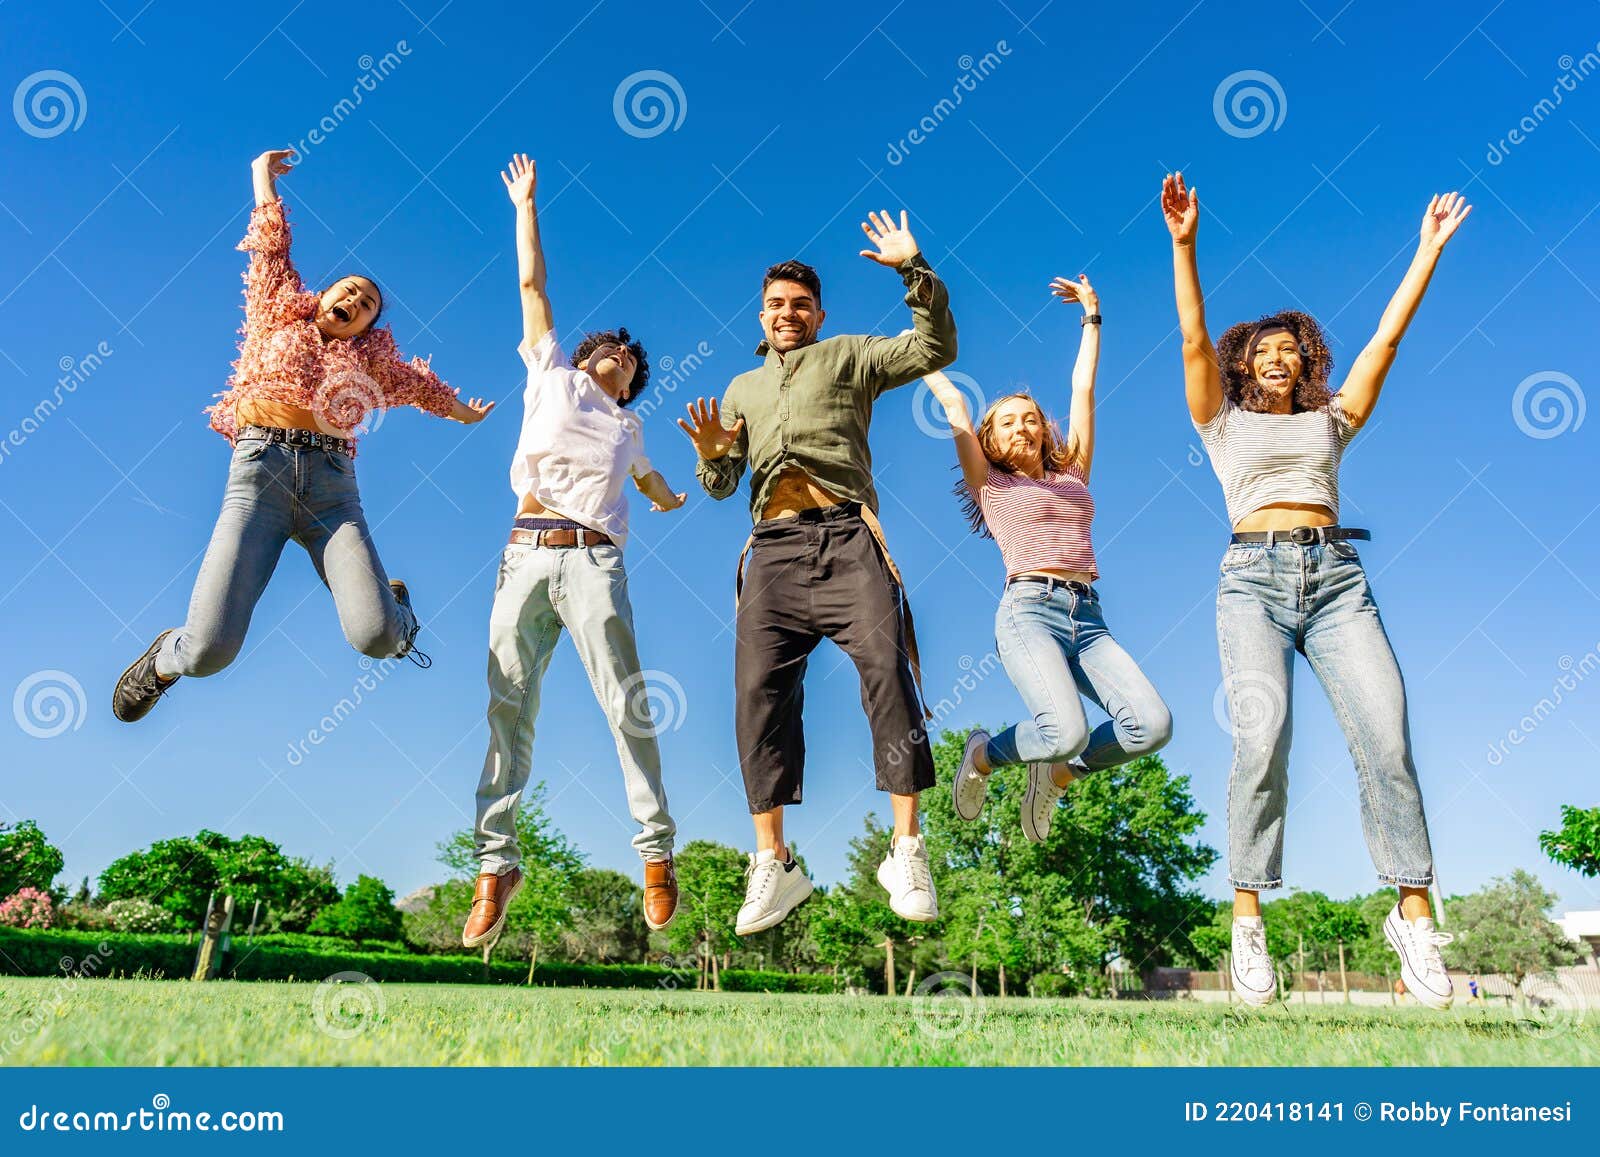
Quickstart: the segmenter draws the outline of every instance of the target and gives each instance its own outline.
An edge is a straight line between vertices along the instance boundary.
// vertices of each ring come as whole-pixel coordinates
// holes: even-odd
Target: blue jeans
[[[259,439],[239,439],[234,450],[220,514],[193,589],[186,625],[168,636],[155,662],[161,676],[208,676],[223,670],[240,652],[254,610],[289,540],[297,541],[306,549],[319,576],[332,593],[345,637],[356,650],[377,659],[406,654],[417,627],[415,616],[395,599],[369,533],[360,502],[353,459],[332,450],[275,444]]]
[[[1217,609],[1219,648],[1235,743],[1228,795],[1230,880],[1234,888],[1256,890],[1280,887],[1291,733],[1293,663],[1296,650],[1305,655],[1330,700],[1356,766],[1363,831],[1381,882],[1422,888],[1434,880],[1431,847],[1410,741],[1404,684],[1356,548],[1345,541],[1325,545],[1249,544],[1231,546],[1221,562]]]
[[[611,728],[632,819],[640,826],[632,844],[646,862],[671,857],[675,830],[663,785],[651,698],[651,680],[675,687],[670,674],[640,669],[622,550],[613,545],[578,548],[554,548],[515,544],[505,547],[490,619],[489,690],[489,745],[476,796],[476,846],[482,872],[501,874],[521,861],[515,823],[520,801],[531,775],[535,727],[543,678],[564,628],[569,631],[596,698]]]
[[[1172,736],[1171,714],[1158,692],[1106,628],[1097,595],[1082,596],[1062,584],[1024,581],[1007,586],[996,616],[996,640],[1001,659],[1032,717],[995,735],[986,747],[990,766],[1019,762],[1080,760],[1091,772],[1115,766],[1160,749]],[[1080,696],[1087,696],[1111,717],[1091,732]]]

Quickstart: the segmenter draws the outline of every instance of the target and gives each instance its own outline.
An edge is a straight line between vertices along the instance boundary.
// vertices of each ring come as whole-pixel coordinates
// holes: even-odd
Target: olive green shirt
[[[762,366],[734,378],[721,401],[723,424],[730,428],[743,416],[746,425],[728,454],[715,460],[699,459],[696,474],[705,490],[716,500],[733,494],[748,464],[751,471],[751,514],[759,522],[780,473],[798,465],[817,483],[838,496],[878,509],[868,437],[874,402],[883,391],[904,385],[952,363],[956,355],[956,327],[948,304],[948,290],[919,252],[897,267],[907,287],[906,303],[912,310],[913,329],[895,337],[848,335],[831,337],[780,355],[763,340],[754,352],[765,359]]]

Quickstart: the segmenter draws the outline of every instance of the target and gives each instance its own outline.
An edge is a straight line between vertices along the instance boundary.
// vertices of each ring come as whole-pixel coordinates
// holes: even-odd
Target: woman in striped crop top
[[[1278,984],[1260,915],[1259,890],[1281,887],[1294,655],[1304,653],[1331,702],[1357,766],[1363,828],[1380,881],[1398,888],[1399,900],[1384,922],[1385,937],[1400,957],[1404,985],[1426,1005],[1447,1008],[1453,996],[1438,947],[1450,938],[1435,931],[1427,893],[1435,877],[1426,818],[1411,747],[1403,681],[1353,540],[1371,536],[1339,525],[1339,467],[1344,449],[1371,415],[1404,333],[1420,303],[1443,248],[1471,209],[1456,193],[1434,197],[1422,218],[1418,249],[1372,340],[1358,356],[1337,395],[1327,389],[1332,358],[1319,325],[1307,314],[1291,310],[1235,325],[1213,346],[1207,330],[1195,252],[1199,198],[1177,173],[1165,178],[1161,206],[1171,236],[1188,409],[1221,484],[1234,535],[1220,566],[1217,623],[1223,678],[1235,738],[1229,784],[1229,876],[1234,889],[1233,986],[1246,1003],[1265,1006],[1275,998]]]
[[[1026,761],[1029,777],[1021,808],[1022,829],[1031,842],[1046,840],[1056,806],[1073,780],[1161,748],[1171,736],[1171,714],[1152,684],[1107,630],[1093,582],[1099,577],[1089,534],[1095,508],[1087,486],[1094,449],[1094,381],[1101,337],[1098,298],[1085,275],[1076,281],[1057,277],[1050,290],[1064,302],[1083,306],[1082,335],[1073,375],[1069,430],[1065,438],[1030,394],[1010,394],[991,405],[975,429],[962,395],[941,372],[927,378],[951,425],[963,479],[956,488],[974,531],[996,539],[1006,566],[1007,582],[996,616],[996,641],[1000,656],[1030,715],[992,737],[981,729],[972,730],[952,790],[957,815],[971,822],[981,813],[992,768]],[[1091,730],[1081,698],[1087,696],[1111,717]]]
[[[420,666],[426,663],[412,646],[418,627],[405,584],[387,579],[362,512],[354,469],[355,432],[375,410],[408,405],[470,425],[484,418],[494,403],[465,402],[421,360],[403,360],[387,327],[374,328],[382,303],[377,286],[366,277],[348,274],[320,293],[307,291],[291,261],[289,225],[274,182],[290,169],[291,150],[269,150],[252,163],[255,205],[241,249],[252,255],[245,278],[244,326],[230,386],[209,411],[212,426],[234,448],[224,499],[192,596],[185,626],[164,631],[120,677],[113,695],[113,714],[127,723],[141,720],[180,676],[207,676],[226,668],[241,648],[251,616],[288,541],[301,543],[333,596],[345,636],[352,646],[375,659],[411,654]]]

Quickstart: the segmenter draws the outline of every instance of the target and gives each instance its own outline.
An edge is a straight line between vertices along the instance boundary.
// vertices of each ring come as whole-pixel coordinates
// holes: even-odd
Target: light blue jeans
[[[1430,841],[1410,742],[1404,683],[1356,549],[1345,541],[1325,545],[1247,544],[1231,546],[1222,560],[1217,607],[1219,650],[1234,739],[1228,798],[1230,882],[1234,888],[1256,890],[1280,887],[1291,734],[1293,665],[1296,651],[1304,654],[1328,695],[1356,766],[1364,838],[1382,883],[1423,888],[1434,880]]]
[[[659,754],[645,674],[640,671],[622,552],[619,547],[555,548],[513,544],[504,549],[490,621],[488,750],[477,793],[476,842],[481,871],[500,874],[521,861],[514,824],[521,796],[530,779],[534,735],[542,681],[564,626],[569,632],[614,737],[631,815],[641,827],[632,844],[645,861],[670,857],[675,832],[662,782]]]
[[[1171,738],[1172,722],[1168,708],[1143,671],[1107,631],[1097,595],[1083,596],[1060,583],[1024,581],[1008,584],[996,615],[996,640],[1001,659],[1032,717],[992,737],[985,753],[991,766],[1020,762],[1080,760],[1091,772],[1119,765],[1163,747]],[[1091,732],[1080,696],[1087,696],[1111,717]]]
[[[209,676],[228,666],[241,650],[254,610],[289,540],[304,546],[318,574],[333,596],[343,632],[352,647],[373,658],[393,657],[407,652],[417,627],[415,616],[395,600],[362,512],[353,459],[336,451],[241,438],[235,446],[220,514],[195,583],[185,626],[168,636],[155,662],[162,676]]]

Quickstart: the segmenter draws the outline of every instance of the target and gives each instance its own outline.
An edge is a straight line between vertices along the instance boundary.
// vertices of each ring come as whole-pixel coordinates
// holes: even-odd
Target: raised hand
[[[1193,244],[1197,233],[1199,214],[1198,191],[1186,188],[1181,172],[1165,176],[1162,189],[1161,202],[1164,219],[1175,244]]]
[[[275,178],[289,172],[293,166],[288,159],[296,155],[294,148],[267,150],[253,160],[252,168],[259,170],[264,170],[268,176]]]
[[[519,205],[533,201],[537,182],[536,164],[525,154],[513,155],[508,169],[502,172],[502,180],[513,203]]]
[[[1470,213],[1472,208],[1459,193],[1453,191],[1447,194],[1433,196],[1422,220],[1420,231],[1421,245],[1442,249]]]
[[[908,214],[902,209],[897,227],[887,209],[880,212],[869,212],[870,223],[862,222],[861,226],[868,239],[877,247],[876,251],[867,249],[860,250],[860,255],[885,266],[896,267],[915,255],[920,250],[908,227]]]
[[[496,403],[492,401],[486,403],[481,398],[475,398],[463,403],[458,397],[448,417],[453,420],[470,425],[482,421],[495,407]]]
[[[1065,277],[1055,277],[1050,284],[1050,292],[1065,303],[1077,302],[1081,304],[1087,316],[1097,313],[1099,308],[1099,298],[1089,281],[1086,274],[1080,274],[1077,283]]]
[[[722,458],[729,452],[745,425],[744,417],[740,417],[733,428],[725,429],[721,422],[719,402],[715,399],[700,398],[686,406],[689,420],[678,419],[677,423],[692,441],[699,456],[709,461]]]

